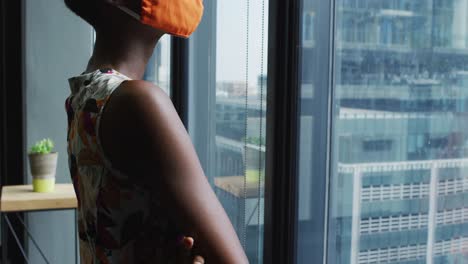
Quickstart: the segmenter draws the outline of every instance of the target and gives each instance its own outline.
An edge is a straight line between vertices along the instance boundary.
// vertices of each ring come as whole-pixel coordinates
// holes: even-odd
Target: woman
[[[68,115],[68,147],[70,171],[79,202],[79,212],[80,254],[82,263],[204,263],[249,263],[229,219],[207,181],[190,140],[168,96],[157,86],[141,80],[147,63],[158,41],[165,32],[181,36],[188,36],[197,26],[201,18],[202,0],[65,0],[66,5],[76,14],[93,26],[96,32],[96,43],[85,72],[69,79],[72,94],[66,99],[66,108]],[[189,254],[180,249],[180,241],[184,241],[193,252]]]

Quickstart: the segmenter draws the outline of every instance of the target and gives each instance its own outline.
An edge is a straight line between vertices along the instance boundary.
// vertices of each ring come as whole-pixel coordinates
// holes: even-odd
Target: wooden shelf
[[[0,210],[2,212],[14,212],[27,211],[44,210],[67,209],[72,209],[77,208],[77,201],[75,192],[72,184],[55,184],[55,191],[51,193],[41,193],[33,192],[32,185],[3,186],[1,195]]]

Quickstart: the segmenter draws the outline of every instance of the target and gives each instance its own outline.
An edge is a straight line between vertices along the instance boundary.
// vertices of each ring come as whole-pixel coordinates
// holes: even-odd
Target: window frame
[[[170,59],[171,63],[170,82],[171,98],[173,102],[174,106],[177,111],[182,122],[187,129],[188,125],[188,94],[189,84],[188,80],[189,68],[189,40],[171,36],[171,57]]]
[[[298,171],[298,141],[297,137],[299,124],[299,82],[300,43],[301,35],[300,22],[301,0],[284,1],[280,0],[270,1],[269,22],[267,85],[268,89],[267,100],[266,154],[265,175],[264,250],[264,263],[296,263],[297,233],[297,215],[298,195],[297,191]]]
[[[299,77],[300,84],[311,84],[314,88],[312,97],[301,95],[303,87],[299,87],[299,109],[298,117],[305,116],[313,116],[312,150],[308,150],[316,156],[306,162],[311,162],[312,174],[308,175],[301,175],[299,168],[297,178],[310,177],[310,200],[309,209],[313,214],[313,219],[302,220],[297,215],[296,220],[298,224],[297,245],[295,250],[296,258],[295,263],[327,263],[328,245],[333,242],[328,240],[329,183],[333,170],[332,158],[339,153],[332,152],[334,142],[332,137],[334,129],[332,119],[335,113],[334,100],[334,68],[336,20],[335,15],[335,1],[299,0],[302,4],[299,13],[306,12],[306,8],[313,6],[316,15],[315,20],[316,29],[314,38],[321,41],[315,41],[313,49],[308,49],[307,43],[299,43],[302,53],[298,62],[301,66],[298,71],[302,74],[306,72],[309,74]],[[299,125],[297,136],[300,145],[301,131],[301,121]],[[313,247],[303,241],[306,235]],[[298,185],[297,194],[300,195]],[[300,232],[304,228],[307,232]],[[301,184],[299,179],[296,184]],[[299,26],[303,25],[301,20]],[[312,62],[306,64],[306,61]]]

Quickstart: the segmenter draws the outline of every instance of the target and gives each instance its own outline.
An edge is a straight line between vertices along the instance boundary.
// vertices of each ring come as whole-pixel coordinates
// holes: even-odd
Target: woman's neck
[[[117,32],[107,31],[103,33],[96,32],[96,41],[92,57],[90,59],[87,68],[87,72],[93,71],[98,69],[107,68],[112,68],[133,79],[142,79],[148,62],[153,53],[153,51],[162,34],[146,34],[143,32],[137,32],[129,34],[122,33],[132,31],[122,30],[124,31]]]

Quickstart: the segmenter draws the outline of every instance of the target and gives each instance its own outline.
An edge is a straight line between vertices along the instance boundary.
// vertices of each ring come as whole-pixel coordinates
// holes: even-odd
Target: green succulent
[[[51,153],[54,147],[54,142],[49,138],[45,139],[43,139],[39,141],[35,142],[37,143],[31,147],[30,154],[47,154]]]

